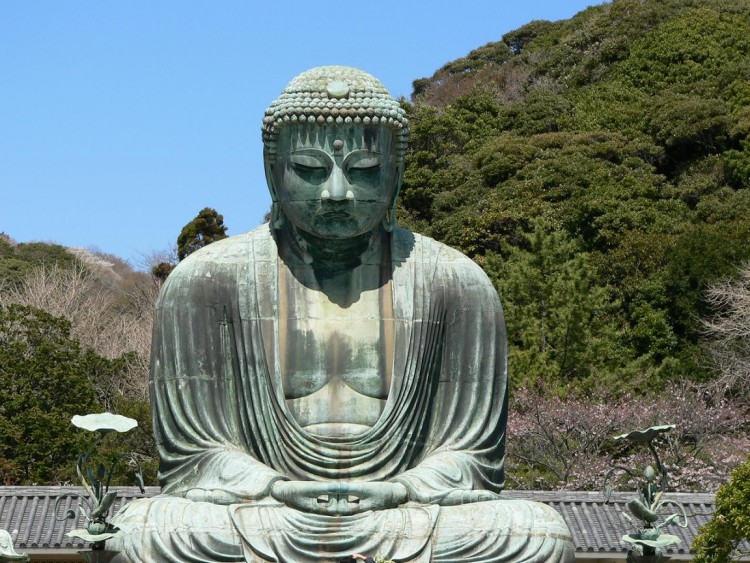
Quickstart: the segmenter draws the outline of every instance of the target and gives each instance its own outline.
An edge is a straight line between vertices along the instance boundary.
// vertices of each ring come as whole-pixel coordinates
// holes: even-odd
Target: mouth
[[[351,217],[351,214],[347,210],[339,208],[340,209],[329,209],[322,209],[317,215],[321,218],[326,219],[342,219]]]
[[[326,218],[331,217],[339,217],[341,218],[350,216],[349,215],[349,214],[345,212],[341,211],[331,211],[329,212],[325,212],[321,215]]]
[[[348,233],[354,230],[358,230],[358,223],[355,216],[343,209],[325,209],[317,213],[313,221],[314,228],[321,233]]]

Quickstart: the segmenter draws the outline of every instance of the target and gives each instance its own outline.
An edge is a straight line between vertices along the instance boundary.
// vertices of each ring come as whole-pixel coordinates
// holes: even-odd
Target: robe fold
[[[529,502],[538,519],[556,522],[538,533],[557,555],[551,558],[534,546],[535,557],[508,560],[503,554],[493,530],[504,529],[506,543],[518,523],[493,521],[476,541],[485,545],[448,538],[454,523],[465,519],[459,509],[486,506],[486,519],[510,519],[521,508],[505,500],[442,508],[441,501],[457,491],[483,490],[498,494],[502,488],[507,405],[506,338],[501,306],[494,288],[482,270],[463,254],[435,241],[399,228],[390,235],[394,341],[391,388],[379,419],[369,430],[346,439],[315,436],[302,429],[286,406],[279,366],[286,336],[279,331],[279,271],[288,267],[267,224],[249,233],[213,243],[185,259],[166,280],[157,304],[150,383],[156,436],[161,457],[160,478],[165,496],[122,511],[116,522],[133,536],[112,543],[132,556],[151,528],[154,536],[169,533],[169,524],[155,514],[183,513],[182,534],[174,532],[174,548],[160,538],[157,561],[326,561],[347,553],[374,549],[401,561],[564,561],[571,546],[560,518]],[[343,517],[327,517],[297,512],[268,497],[276,480],[355,481],[390,481],[402,483],[409,492],[409,503],[398,508]],[[224,520],[222,531],[200,540],[191,519]],[[188,497],[197,489],[231,506],[167,497]],[[461,556],[438,556],[448,546]]]
[[[505,334],[500,303],[494,288],[479,267],[455,250],[404,230],[395,231],[392,242],[393,272],[393,306],[395,326],[392,385],[380,420],[367,432],[347,441],[329,440],[306,433],[287,409],[278,371],[280,342],[285,336],[278,331],[278,269],[282,266],[270,230],[264,226],[254,232],[214,243],[186,259],[168,279],[157,306],[151,388],[154,399],[154,422],[162,462],[160,478],[166,494],[178,495],[193,488],[231,491],[251,500],[265,497],[275,479],[397,481],[421,496],[439,497],[455,489],[483,489],[498,492],[502,489],[506,411]]]

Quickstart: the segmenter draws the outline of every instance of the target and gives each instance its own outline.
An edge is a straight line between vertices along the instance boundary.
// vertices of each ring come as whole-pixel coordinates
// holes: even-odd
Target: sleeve
[[[421,436],[423,452],[417,465],[391,480],[405,484],[413,501],[440,504],[451,492],[480,490],[498,493],[504,486],[505,437],[507,421],[507,350],[504,318],[498,295],[488,278],[476,264],[456,251],[443,247],[438,259],[435,274],[425,283],[428,305],[424,306],[428,323],[440,324],[441,330],[433,337],[422,338],[419,345],[421,354],[433,354],[440,360],[421,377],[422,384],[430,389],[425,429]]]
[[[242,359],[237,356],[242,353],[233,336],[233,323],[239,322],[236,306],[236,273],[233,265],[191,258],[180,264],[167,281],[161,292],[157,306],[152,345],[151,387],[154,428],[161,459],[159,477],[164,493],[181,497],[194,489],[224,492],[231,498],[246,500],[258,499],[268,495],[272,484],[284,477],[258,460],[251,442],[243,434],[241,405],[247,402],[237,400],[238,391],[234,368]]]

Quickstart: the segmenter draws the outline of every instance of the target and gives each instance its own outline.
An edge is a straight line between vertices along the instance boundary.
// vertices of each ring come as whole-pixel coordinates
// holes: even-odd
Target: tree
[[[17,304],[43,310],[56,317],[62,317],[69,322],[69,333],[71,338],[104,360],[121,364],[116,370],[117,376],[103,376],[110,372],[108,368],[100,369],[101,375],[94,382],[98,397],[105,408],[112,409],[117,398],[123,396],[148,402],[147,380],[151,341],[151,330],[157,286],[148,276],[141,274],[125,279],[105,267],[79,262],[72,267],[64,268],[57,265],[48,266],[41,264],[29,270],[16,285],[6,289],[0,297],[0,304]]]
[[[711,383],[713,387],[723,393],[731,393],[750,399],[750,264],[748,262],[737,277],[720,281],[711,285],[706,294],[706,300],[715,312],[714,316],[703,321],[708,337],[706,348],[719,372],[719,377]]]
[[[644,467],[649,463],[649,452],[638,449],[622,448],[612,440],[612,436],[640,428],[670,423],[677,427],[663,438],[663,461],[669,468],[670,486],[679,491],[714,491],[726,482],[731,471],[746,458],[747,452],[737,447],[737,431],[742,428],[746,410],[725,402],[707,401],[700,388],[682,383],[667,385],[661,395],[649,397],[627,394],[615,399],[608,390],[594,391],[591,397],[559,396],[542,383],[531,388],[518,388],[511,393],[508,422],[507,469],[510,489],[543,489],[601,490],[603,476],[614,464],[631,468]]]
[[[750,259],[750,188],[750,86],[745,78],[750,64],[750,21],[747,17],[748,0],[617,0],[584,10],[569,20],[531,23],[444,66],[430,78],[415,82],[413,101],[408,107],[412,140],[407,156],[399,217],[407,227],[459,249],[484,266],[497,266],[492,257],[500,256],[517,273],[531,264],[527,237],[538,219],[576,244],[589,269],[586,282],[593,295],[606,291],[621,331],[589,331],[601,344],[601,360],[591,355],[600,372],[624,384],[626,374],[612,375],[611,363],[625,356],[629,375],[643,382],[688,379],[705,382],[712,374],[701,348],[701,318],[708,314],[704,294],[708,286]],[[563,319],[569,298],[547,303],[548,319]],[[529,361],[544,358],[532,350],[528,332],[512,360],[527,352]],[[499,287],[508,306],[509,326],[515,322],[513,288]],[[552,368],[558,355],[554,352],[534,368]],[[551,369],[548,378],[574,373],[568,369]],[[534,287],[518,285],[528,295]],[[552,352],[556,347],[537,347]]]
[[[64,319],[30,307],[0,304],[0,433],[0,480],[5,484],[57,483],[74,479],[74,467],[77,456],[86,449],[88,438],[71,426],[70,419],[75,414],[84,414],[100,410],[91,381],[92,371],[108,360],[81,351],[79,343],[70,338],[70,323]]]
[[[627,352],[614,344],[621,339],[620,322],[615,313],[616,305],[608,288],[595,286],[595,272],[586,253],[580,251],[576,243],[560,231],[550,231],[537,222],[534,232],[526,237],[525,248],[512,247],[506,259],[491,254],[487,258],[486,270],[495,283],[504,302],[510,344],[509,363],[516,384],[524,385],[543,380],[550,386],[572,384],[578,388],[614,384],[627,358]]]
[[[142,269],[148,272],[159,288],[179,262],[177,255],[177,246],[173,244],[170,248],[151,252],[143,255],[141,262]]]
[[[723,485],[717,492],[715,510],[712,520],[700,529],[699,533],[694,540],[691,550],[696,554],[695,563],[726,563],[733,560],[738,554],[736,550],[741,541],[750,539],[750,512],[748,508],[750,504],[750,458],[749,458],[732,473],[731,481]]]
[[[61,267],[71,267],[75,262],[75,256],[64,247],[56,244],[36,242],[28,243],[16,243],[8,236],[3,233],[0,237],[0,287],[11,287],[19,285],[23,278],[29,271],[42,264],[48,267],[57,265]]]
[[[218,240],[227,238],[226,232],[227,228],[223,222],[223,216],[214,209],[206,207],[200,211],[196,217],[184,226],[177,240],[177,247],[178,259],[182,260],[190,254],[201,248]]]
[[[136,418],[139,422],[139,430],[127,436],[126,445],[138,458],[149,482],[154,482],[158,457],[151,433],[151,416],[147,401],[110,392],[118,387],[118,382],[127,379],[131,359],[126,356],[113,359],[104,358],[90,349],[85,349],[71,335],[71,323],[64,318],[54,316],[40,309],[16,304],[0,304],[0,396],[0,483],[7,485],[43,483],[52,484],[75,481],[75,461],[91,444],[91,435],[75,429],[70,423],[72,416],[111,410]],[[130,483],[120,475],[117,482]]]
[[[155,264],[149,269],[150,273],[154,279],[161,283],[165,281],[175,266],[173,263],[167,262],[162,261]]]

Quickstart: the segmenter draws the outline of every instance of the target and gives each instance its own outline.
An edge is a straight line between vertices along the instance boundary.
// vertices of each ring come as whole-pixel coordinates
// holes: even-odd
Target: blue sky
[[[182,226],[208,205],[222,213],[231,235],[257,227],[270,204],[263,175],[260,125],[263,112],[291,78],[314,65],[341,64],[359,67],[377,76],[396,97],[410,95],[412,80],[430,75],[442,65],[535,19],[564,19],[601,0],[463,0],[350,2],[141,0],[115,1],[3,0],[0,4],[0,230],[19,242],[50,241],[69,246],[94,247],[123,258],[140,268],[144,256],[172,247]]]

